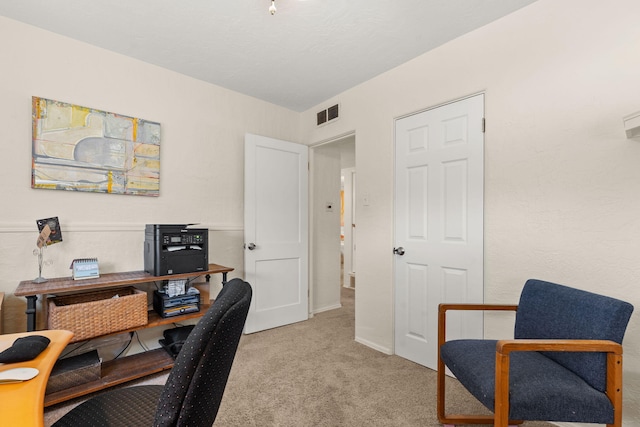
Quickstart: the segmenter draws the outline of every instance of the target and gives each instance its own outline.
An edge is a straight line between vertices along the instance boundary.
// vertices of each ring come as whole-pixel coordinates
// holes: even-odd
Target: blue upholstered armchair
[[[598,423],[618,427],[622,427],[622,341],[633,307],[626,302],[552,283],[536,280],[527,280],[518,305],[460,304],[441,304],[439,311],[439,347],[437,399],[438,416],[442,424],[493,424],[497,427],[502,427],[528,420]],[[451,310],[499,310],[516,311],[514,340],[458,340],[446,341],[446,313]],[[445,414],[445,366],[449,368],[464,387],[486,407],[494,412],[494,416]]]

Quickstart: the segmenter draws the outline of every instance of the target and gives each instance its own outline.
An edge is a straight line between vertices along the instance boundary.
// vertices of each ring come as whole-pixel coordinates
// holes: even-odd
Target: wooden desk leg
[[[25,312],[27,316],[27,332],[36,331],[36,309],[37,295],[26,296],[27,302],[27,309]]]

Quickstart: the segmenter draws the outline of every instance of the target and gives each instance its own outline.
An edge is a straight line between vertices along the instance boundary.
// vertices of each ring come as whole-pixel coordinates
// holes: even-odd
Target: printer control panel
[[[175,244],[180,245],[187,245],[191,244],[200,245],[204,243],[205,241],[204,235],[200,233],[193,233],[188,233],[182,234],[163,234],[162,237],[163,240],[162,245],[173,245]]]

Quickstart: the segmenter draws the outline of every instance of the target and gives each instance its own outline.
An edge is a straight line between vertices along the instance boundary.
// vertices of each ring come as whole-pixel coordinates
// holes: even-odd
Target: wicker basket
[[[67,295],[49,298],[48,303],[48,329],[65,329],[73,332],[74,336],[71,342],[75,342],[148,324],[147,307],[147,293],[131,287],[126,287],[79,294]]]

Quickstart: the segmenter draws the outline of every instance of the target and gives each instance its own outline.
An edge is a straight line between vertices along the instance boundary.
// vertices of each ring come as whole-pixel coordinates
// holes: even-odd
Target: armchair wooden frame
[[[458,414],[446,415],[445,410],[445,365],[440,356],[440,348],[446,341],[446,312],[450,310],[517,311],[518,305],[468,304],[440,304],[438,316],[437,406],[437,413],[440,422],[444,424],[492,424],[496,427],[505,427],[516,424],[522,424],[521,420],[509,421],[509,375],[510,353],[516,351],[555,351],[578,352],[598,352],[607,354],[607,379],[606,394],[611,402],[614,409],[614,423],[606,427],[622,427],[622,346],[614,341],[601,340],[499,340],[496,345],[495,398],[494,415],[470,415]]]

